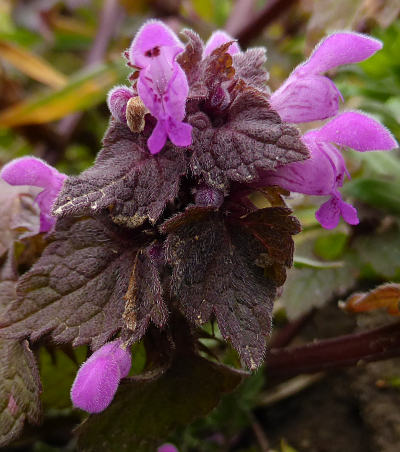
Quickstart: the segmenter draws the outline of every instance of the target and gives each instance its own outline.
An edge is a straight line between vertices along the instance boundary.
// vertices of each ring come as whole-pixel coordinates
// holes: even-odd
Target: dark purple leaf
[[[279,286],[283,284],[286,279],[286,268],[291,267],[293,262],[294,244],[291,236],[299,233],[301,229],[300,224],[296,218],[290,215],[291,210],[283,207],[272,207],[258,210],[240,219],[239,224],[243,227],[264,247],[264,251],[258,261],[266,270]]]
[[[256,90],[242,86],[237,87],[239,91],[232,103],[226,110],[217,114],[201,112],[195,113],[189,116],[188,120],[193,126],[193,143],[191,147],[192,153],[190,164],[193,174],[202,177],[207,184],[219,189],[226,189],[230,181],[245,183],[250,183],[258,178],[258,170],[271,170],[278,166],[308,158],[309,154],[307,149],[300,139],[299,131],[295,128],[282,122],[277,113],[271,109],[265,96]]]
[[[124,296],[126,292],[137,249],[131,232],[126,238],[123,234],[124,230],[115,231],[98,220],[82,218],[58,220],[51,242],[33,268],[20,278],[17,288],[17,300],[11,304],[4,314],[1,323],[4,328],[0,330],[0,336],[7,338],[18,339],[29,337],[34,341],[46,334],[50,334],[55,343],[71,343],[75,346],[90,343],[93,349],[98,348],[122,327],[122,316],[124,309]]]
[[[236,72],[236,76],[247,84],[263,91],[268,91],[267,83],[270,76],[264,66],[266,59],[266,49],[261,47],[257,48],[251,48],[244,52],[233,55],[233,65]]]
[[[256,265],[257,258],[263,251],[263,246],[242,228],[230,225],[229,231],[221,217],[212,212],[207,218],[197,222],[184,225],[169,235],[166,241],[166,258],[172,268],[171,293],[177,298],[180,308],[186,317],[195,324],[201,324],[209,320],[214,313],[222,334],[238,351],[245,364],[252,369],[258,367],[262,362],[265,353],[266,339],[270,333],[273,301],[275,297],[277,284],[274,280],[265,277],[262,269]]]
[[[21,343],[17,341],[4,339],[0,339],[0,447],[5,446],[19,436],[26,420],[32,423],[39,423],[41,412],[41,406],[39,397],[41,388],[39,375],[35,359],[27,341]],[[6,308],[16,297],[15,289],[16,281],[2,281],[0,284],[0,311]]]
[[[150,321],[160,328],[164,326],[168,317],[168,309],[163,298],[163,291],[157,261],[162,250],[159,245],[153,245],[143,250],[141,250],[137,253],[128,289],[125,297],[126,301],[125,310],[123,315],[125,326],[134,333],[130,337],[132,341],[140,340],[145,333]]]
[[[82,215],[93,215],[104,209],[109,208],[115,222],[132,228],[139,226],[148,219],[154,224],[164,210],[168,202],[172,202],[178,194],[180,179],[186,172],[186,158],[182,149],[178,149],[169,144],[157,155],[151,155],[146,144],[146,138],[152,126],[148,124],[144,134],[133,133],[127,126],[117,122],[112,122],[104,140],[104,146],[97,158],[94,166],[85,171],[78,176],[68,178],[61,193],[54,206],[54,213],[59,216]]]

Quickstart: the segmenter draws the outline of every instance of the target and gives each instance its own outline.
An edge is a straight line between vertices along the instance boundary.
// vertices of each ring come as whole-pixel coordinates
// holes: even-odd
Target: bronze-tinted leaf
[[[80,218],[58,220],[51,242],[33,268],[20,278],[17,288],[17,300],[8,307],[1,320],[0,336],[10,339],[19,339],[27,337],[36,340],[45,334],[49,334],[56,343],[71,343],[75,346],[89,344],[95,349],[102,345],[121,327],[124,304],[123,298],[126,292],[136,253],[135,241],[133,237],[124,237],[123,231],[116,231],[95,219]]]
[[[181,178],[186,172],[186,158],[182,149],[177,149],[168,144],[158,155],[151,155],[146,144],[146,134],[135,134],[127,126],[117,122],[112,122],[104,140],[104,146],[93,166],[76,177],[71,177],[66,180],[64,187],[54,207],[54,213],[58,216],[83,215],[91,215],[99,213],[103,209],[110,208],[115,222],[132,228],[139,226],[148,219],[153,223],[157,221],[168,203],[174,200],[177,195]]]
[[[168,309],[163,298],[163,290],[159,270],[157,264],[157,254],[162,252],[161,247],[155,244],[137,253],[129,285],[125,298],[126,301],[125,310],[123,315],[125,326],[134,333],[130,340],[136,341],[140,339],[145,333],[150,321],[160,328],[164,326],[168,317]]]
[[[308,158],[309,153],[302,141],[298,130],[292,126],[283,123],[277,113],[271,109],[265,96],[253,89],[242,86],[236,97],[228,108],[213,118],[212,113],[199,112],[189,116],[188,120],[193,126],[193,142],[191,147],[192,153],[190,164],[193,173],[197,176],[202,176],[206,183],[218,189],[226,189],[231,181],[246,183],[250,183],[258,178],[258,170],[271,170],[278,166]]]
[[[258,367],[262,362],[265,352],[266,340],[271,328],[272,306],[276,291],[276,282],[264,276],[264,271],[254,263],[264,248],[245,230],[231,225],[228,230],[222,218],[217,213],[211,213],[208,217],[198,222],[186,224],[168,235],[166,242],[166,258],[172,268],[171,293],[177,299],[180,309],[192,323],[201,324],[209,320],[211,315],[215,314],[221,333],[238,351],[245,364],[252,369]]]

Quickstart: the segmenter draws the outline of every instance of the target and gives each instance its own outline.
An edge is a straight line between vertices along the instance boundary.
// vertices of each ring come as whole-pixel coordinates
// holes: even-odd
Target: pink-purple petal
[[[74,405],[90,413],[97,413],[103,411],[111,402],[117,390],[120,380],[128,375],[131,365],[131,355],[129,351],[125,349],[120,341],[117,340],[106,344],[99,349],[82,365],[77,374],[71,390],[71,398]]]
[[[114,397],[120,381],[121,376],[119,367],[111,354],[110,357],[105,356],[101,356],[92,361],[84,363],[78,373],[71,390],[71,398],[74,406],[90,413],[99,413],[108,407]]]
[[[60,173],[55,169],[40,159],[35,157],[23,157],[11,161],[2,168],[0,175],[5,181],[11,185],[27,185],[44,188],[37,196],[35,200],[39,206],[40,210],[40,232],[48,232],[54,225],[56,220],[51,214],[51,210],[54,202],[62,188],[66,175]]]
[[[307,61],[296,68],[293,74],[300,75],[320,74],[341,65],[360,62],[368,58],[382,48],[382,43],[378,40],[362,34],[351,32],[339,32],[330,35],[319,43]]]
[[[134,96],[133,90],[125,86],[117,86],[110,90],[107,97],[107,101],[108,107],[113,117],[120,122],[126,122],[126,112],[127,104],[130,98]]]
[[[326,152],[322,149],[323,145],[307,137],[303,137],[303,140],[309,149],[310,153],[310,158],[304,161],[291,163],[281,167],[274,171],[263,174],[262,180],[263,184],[273,185],[277,185],[289,191],[318,196],[329,195],[335,187],[336,181],[336,170],[332,164],[332,160],[328,158]]]
[[[342,200],[340,194],[337,192],[326,202],[322,204],[316,213],[316,218],[325,229],[334,229],[338,224],[341,216],[343,216],[344,220],[351,225],[355,225],[359,223],[356,209],[351,205],[347,203]]]
[[[203,59],[209,55],[216,49],[222,45],[230,41],[234,41],[234,39],[227,33],[221,30],[216,30],[218,31],[213,32],[206,44],[203,53]],[[227,52],[232,56],[235,54],[240,52],[240,46],[235,42],[230,45],[230,46]]]
[[[338,200],[336,196],[332,196],[329,200],[322,204],[315,214],[316,218],[322,226],[326,229],[332,229],[336,228],[339,223],[340,219],[340,210]]]
[[[271,95],[270,102],[273,109],[277,111],[283,121],[294,123],[300,123],[329,118],[337,114],[339,107],[339,99],[341,95],[339,91],[333,82],[325,76],[317,75],[311,75],[306,77],[290,77],[287,82]]]
[[[173,31],[166,25],[162,22],[157,20],[150,20],[141,27],[133,40],[129,50],[129,57],[132,64],[140,68],[146,67],[149,63],[151,58],[150,58],[145,54],[153,49],[159,47],[178,47],[183,50],[184,46]]]
[[[392,135],[382,124],[368,116],[359,112],[346,112],[339,115],[321,127],[317,133],[318,139],[322,141],[335,143],[342,146],[346,146],[359,151],[384,150],[390,150],[398,147],[398,144]]]
[[[186,147],[190,145],[192,140],[192,127],[190,124],[177,121],[170,118],[166,123],[166,131],[172,143],[180,147]]]
[[[165,120],[159,119],[153,131],[147,142],[147,144],[151,154],[155,154],[159,153],[164,146],[166,142],[168,135],[166,129]]]

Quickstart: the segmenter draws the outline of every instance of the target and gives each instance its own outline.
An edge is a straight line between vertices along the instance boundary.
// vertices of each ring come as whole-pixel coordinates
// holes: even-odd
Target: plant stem
[[[267,358],[267,375],[272,376],[293,376],[304,373],[314,373],[373,361],[377,361],[400,355],[400,322],[365,332],[341,336],[336,338],[318,341],[300,346],[277,349],[271,349]]]
[[[284,12],[290,8],[298,0],[270,0],[257,14],[254,18],[252,18],[238,30],[235,37],[239,40],[240,44],[245,48],[249,43],[249,42],[260,34],[264,28],[272,22]]]

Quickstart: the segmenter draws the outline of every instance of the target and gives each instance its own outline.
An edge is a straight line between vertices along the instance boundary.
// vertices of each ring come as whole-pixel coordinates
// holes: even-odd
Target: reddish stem
[[[294,376],[303,373],[312,373],[354,365],[360,362],[366,362],[377,361],[400,355],[400,322],[365,332],[341,336],[336,338],[318,341],[301,346],[278,349],[271,349],[267,361],[267,373],[271,376]]]

